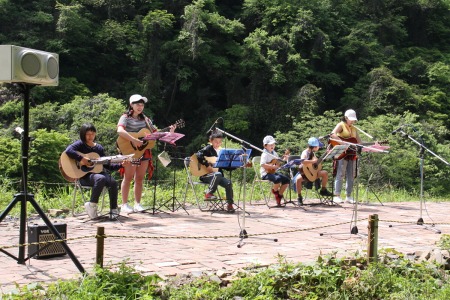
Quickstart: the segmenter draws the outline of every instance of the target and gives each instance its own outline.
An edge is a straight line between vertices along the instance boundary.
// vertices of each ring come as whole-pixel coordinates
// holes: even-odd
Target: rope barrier
[[[40,242],[36,242],[21,244],[17,244],[9,246],[0,246],[0,249],[5,249],[18,247],[22,246],[41,245],[45,245],[50,243],[63,242],[78,240],[89,238],[110,238],[133,239],[208,239],[231,238],[236,238],[236,235],[207,236],[136,236],[108,235],[90,235],[88,236],[84,236],[72,238],[68,238],[59,240],[51,240]],[[339,223],[326,225],[308,228],[287,230],[283,231],[279,231],[263,233],[249,234],[247,236],[258,236],[279,234],[306,231],[337,226],[350,223],[351,222],[343,222]],[[365,220],[368,218],[357,220],[360,221]]]
[[[214,239],[237,238],[237,235],[219,235],[209,236],[205,235],[199,236],[151,236],[137,235],[133,236],[125,235],[127,236],[117,235],[99,235],[90,235],[71,238],[62,239],[45,241],[41,242],[36,242],[21,244],[17,244],[6,246],[0,246],[0,250],[5,249],[14,248],[23,246],[24,247],[37,245],[46,245],[50,243],[57,243],[80,240],[84,239],[93,238],[107,238],[130,239],[151,239],[155,240],[174,239]],[[299,228],[287,230],[269,232],[259,233],[253,233],[247,234],[248,237],[252,237],[260,236],[281,234],[308,231],[326,228],[348,224],[355,222],[353,221],[346,221],[332,224],[306,228]],[[416,222],[401,221],[395,220],[386,220],[380,219],[379,222],[408,224],[417,225]],[[450,223],[425,223],[424,221],[423,225],[450,225]],[[368,220],[368,218],[357,219],[357,222]]]

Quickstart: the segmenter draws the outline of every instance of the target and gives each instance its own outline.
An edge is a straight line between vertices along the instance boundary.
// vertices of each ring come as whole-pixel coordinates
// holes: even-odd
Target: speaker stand
[[[29,110],[30,90],[34,85],[23,83],[24,103],[24,126],[22,134],[22,153],[21,157],[22,161],[22,179],[23,191],[14,195],[13,199],[3,212],[0,215],[0,223],[6,217],[16,204],[20,203],[21,207],[20,212],[19,244],[18,257],[0,248],[1,252],[18,261],[18,264],[24,264],[30,257],[25,258],[26,227],[27,211],[27,202],[31,204],[55,237],[55,239],[62,240],[61,244],[80,272],[85,274],[85,270],[61,236],[58,231],[45,214],[34,199],[34,195],[27,192],[28,180],[28,168],[29,132]]]

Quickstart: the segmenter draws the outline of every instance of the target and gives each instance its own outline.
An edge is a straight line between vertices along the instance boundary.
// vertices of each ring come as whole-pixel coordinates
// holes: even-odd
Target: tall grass
[[[175,182],[173,179],[173,168],[161,168],[155,178],[145,182],[142,200],[143,205],[148,207],[152,205],[155,199],[158,203],[166,202],[171,200],[173,196],[180,202],[184,201],[184,194],[186,186],[187,176],[184,168],[175,168]],[[36,201],[43,210],[54,209],[71,209],[74,189],[74,184],[67,182],[52,183],[44,182],[29,182],[28,191],[33,194]],[[367,185],[366,182],[362,182],[357,185],[358,191],[358,198],[360,202],[376,203],[378,200],[382,202],[397,202],[420,201],[420,188],[413,190],[396,189],[391,186],[378,187]],[[11,179],[0,177],[0,209],[3,211],[10,202],[14,199],[14,195],[21,190],[20,183]],[[235,197],[235,201],[238,199],[243,199],[243,171],[232,171],[232,177]],[[254,175],[254,170],[250,168],[246,170],[245,182],[246,180],[246,201],[249,201]],[[450,197],[446,196],[436,196],[424,191],[424,200],[431,202],[442,202],[449,201]],[[185,203],[195,205],[196,203],[189,185]],[[84,209],[80,193],[77,193],[76,204],[76,212],[80,212]],[[16,205],[9,215],[19,217],[20,205]],[[130,192],[129,199],[132,204],[134,200],[132,192]],[[109,199],[107,194],[105,200],[105,206],[108,207]],[[255,188],[256,191],[255,196],[260,197],[258,188]],[[329,189],[331,190],[332,180],[330,180]],[[120,178],[116,177],[118,181],[120,189]],[[89,192],[87,192],[85,198],[89,198]],[[121,197],[119,194],[119,205],[121,201]],[[31,209],[28,213],[34,213]],[[226,172],[227,178],[230,174]]]

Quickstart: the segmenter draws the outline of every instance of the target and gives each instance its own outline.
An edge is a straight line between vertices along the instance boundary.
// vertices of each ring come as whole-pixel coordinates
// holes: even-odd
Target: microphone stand
[[[420,172],[420,215],[416,225],[424,226],[423,228],[432,230],[436,232],[437,234],[441,234],[441,230],[434,228],[435,224],[432,224],[431,228],[425,225],[422,217],[422,213],[424,200],[424,193],[423,189],[424,179],[424,170],[423,172],[424,158],[425,150],[430,153],[443,162],[449,167],[450,164],[441,157],[429,149],[425,146],[422,137],[420,142],[415,139],[401,129],[398,130],[402,137],[408,137],[412,141],[417,144],[420,148],[419,156],[420,162],[419,166]]]
[[[239,235],[240,239],[239,243],[236,247],[241,248],[243,244],[243,240],[248,237],[247,231],[246,230],[245,223],[246,209],[245,211],[246,203],[246,171],[247,159],[248,159],[246,154],[244,150],[243,159],[243,193],[243,205],[242,210],[243,208],[242,221],[242,227]],[[263,150],[237,137],[232,135],[227,132],[216,127],[215,130],[216,130],[235,140],[239,141],[242,145],[247,145],[261,152],[263,152]],[[275,243],[278,239],[274,239]]]
[[[351,225],[354,224],[351,228],[350,233],[355,235],[358,234],[357,220],[359,195],[359,160],[359,155],[357,150],[358,159],[355,162],[356,165],[354,169],[353,168],[351,176],[355,176],[356,179],[354,183],[355,191],[355,200],[354,198],[355,203],[353,205],[353,212],[352,216]],[[330,140],[343,144],[355,147],[358,147],[359,149],[368,148],[366,149],[371,149],[375,151],[384,153],[388,153],[388,151],[382,150],[375,148],[374,148],[360,144],[348,142],[336,139],[330,138]],[[353,172],[356,172],[356,174],[354,173]]]

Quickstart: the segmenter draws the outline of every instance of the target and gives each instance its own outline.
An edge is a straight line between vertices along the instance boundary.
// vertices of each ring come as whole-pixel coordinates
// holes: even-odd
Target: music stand
[[[246,158],[250,157],[252,149],[229,149],[225,148],[220,150],[218,154],[218,157],[213,167],[228,170],[230,171],[230,181],[231,179],[231,171],[238,168],[245,166],[245,162],[244,155]],[[239,205],[235,205],[240,209]],[[248,212],[245,213],[249,214]]]
[[[349,146],[350,145],[336,145],[331,149],[323,159],[324,160],[331,159],[335,159],[335,158],[340,156],[344,151],[346,151]]]
[[[184,137],[184,134],[167,132],[155,132],[151,134],[150,134],[143,138],[143,140],[155,140],[156,142],[156,152],[158,152],[158,141],[161,141],[168,144],[176,146],[175,142],[181,138]],[[154,189],[153,194],[153,204],[151,209],[145,209],[146,210],[140,211],[142,212],[146,212],[150,210],[152,214],[156,214],[158,212],[164,212],[160,209],[163,205],[157,208],[156,205],[156,191],[158,172],[158,163],[156,159],[155,161],[155,170],[153,176]]]
[[[372,153],[376,153],[381,151],[384,152],[383,150],[386,150],[390,148],[389,146],[385,146],[376,144],[369,147],[364,147],[361,151],[361,157],[363,157],[362,154],[363,152],[367,153],[366,158],[369,162],[370,163],[371,163],[370,159]],[[365,200],[366,198],[365,204],[369,204],[369,200],[368,197],[369,191],[373,194],[379,203],[383,206],[385,206],[384,205],[378,196],[370,186],[370,182],[372,179],[374,174],[372,170],[367,180],[367,183],[366,188],[364,194]]]
[[[158,211],[161,207],[165,207],[170,210],[168,211],[174,212],[181,208],[189,215],[189,214],[186,209],[182,203],[180,203],[175,194],[176,186],[176,161],[180,161],[180,160],[184,161],[184,158],[177,157],[175,156],[180,156],[178,151],[175,153],[179,155],[170,156],[167,152],[164,151],[158,155],[158,158],[165,168],[166,167],[174,160],[173,167],[172,165],[173,171],[173,179],[172,183],[173,187],[172,193],[172,197],[168,200],[161,204],[161,206],[157,208]],[[173,146],[174,149],[177,150],[177,146]],[[171,202],[170,206],[167,204]]]
[[[218,157],[213,167],[215,168],[230,169],[234,169],[242,167],[244,165],[244,161],[242,160],[242,156],[244,153],[249,157],[251,153],[251,149],[246,149],[245,151],[242,149],[221,149],[219,152]]]
[[[293,182],[293,174],[291,168],[297,167],[305,160],[300,158],[300,156],[296,156],[290,155],[287,162],[282,166],[277,169],[280,170],[289,170],[289,176],[290,180],[289,189],[289,201],[285,201],[287,200],[285,198],[284,207],[288,204],[292,204],[295,206],[299,206],[293,201],[292,200],[292,189],[293,189],[292,185],[295,185],[295,182]],[[276,207],[280,207],[278,206],[273,206]],[[273,208],[271,207],[269,206],[269,208]]]

